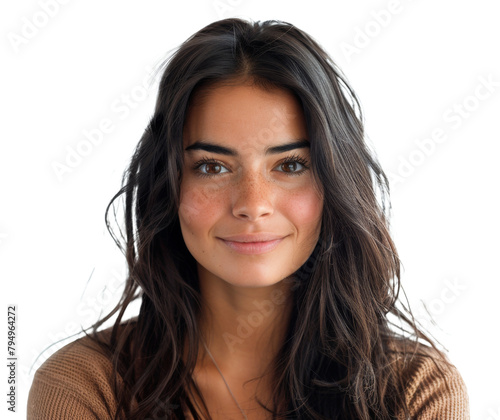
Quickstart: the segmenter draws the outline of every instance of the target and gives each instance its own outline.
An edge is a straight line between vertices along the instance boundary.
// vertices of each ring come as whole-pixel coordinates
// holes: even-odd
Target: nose
[[[272,181],[266,180],[263,175],[252,172],[245,175],[239,180],[234,193],[232,213],[235,217],[249,221],[255,221],[263,217],[272,215],[274,208],[273,204]]]

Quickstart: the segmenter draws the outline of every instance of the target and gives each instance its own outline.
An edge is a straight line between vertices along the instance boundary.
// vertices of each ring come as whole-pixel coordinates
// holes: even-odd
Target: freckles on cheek
[[[214,217],[216,212],[214,205],[217,200],[214,192],[203,188],[184,189],[181,194],[181,198],[179,212],[180,217],[185,224],[191,227],[191,229],[195,230],[197,225],[202,225],[204,221],[209,220]]]
[[[189,190],[182,192],[181,197],[179,208],[179,215],[181,220],[187,225],[192,225],[200,216],[205,205],[206,197],[198,191]]]

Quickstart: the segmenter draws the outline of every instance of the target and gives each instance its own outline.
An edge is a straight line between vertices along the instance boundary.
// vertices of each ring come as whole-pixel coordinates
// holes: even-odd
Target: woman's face
[[[305,121],[300,105],[291,93],[279,89],[267,90],[251,85],[221,86],[195,94],[185,122],[183,138],[184,168],[181,180],[179,218],[183,237],[187,247],[197,262],[200,277],[219,279],[236,286],[257,287],[273,285],[294,273],[310,256],[319,237],[323,200],[310,169],[310,156]]]

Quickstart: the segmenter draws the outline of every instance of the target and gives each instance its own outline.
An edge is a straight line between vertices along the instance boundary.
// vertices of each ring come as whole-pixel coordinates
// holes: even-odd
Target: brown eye
[[[282,164],[283,171],[286,172],[295,172],[297,169],[297,162],[286,162]]]
[[[300,175],[304,173],[304,172],[308,170],[308,161],[300,156],[291,156],[282,161],[277,167],[277,170],[291,176],[296,175]]]
[[[222,167],[221,166],[221,165],[213,163],[205,164],[206,171],[204,172],[206,173],[210,173],[214,174],[216,173],[220,173]]]
[[[220,174],[224,174],[225,172],[229,172],[226,167],[217,161],[214,160],[202,159],[195,164],[194,168],[197,173],[201,176],[209,177],[210,176],[216,176]]]

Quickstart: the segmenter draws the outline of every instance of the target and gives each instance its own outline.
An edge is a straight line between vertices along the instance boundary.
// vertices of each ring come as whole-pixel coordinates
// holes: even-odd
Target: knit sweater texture
[[[117,401],[113,388],[113,371],[111,361],[90,338],[85,336],[63,347],[46,360],[36,373],[29,394],[27,412],[27,420],[46,420],[50,419],[65,420],[112,420],[117,409]],[[409,368],[405,369],[406,387],[405,392],[412,419],[423,420],[455,420],[470,419],[469,402],[466,386],[458,370],[448,361],[438,360],[438,364],[446,372],[443,379],[431,358],[419,356],[413,359]],[[109,329],[99,333],[104,337],[109,335]],[[118,377],[118,386],[123,382]],[[432,350],[428,349],[429,354],[435,354]]]

